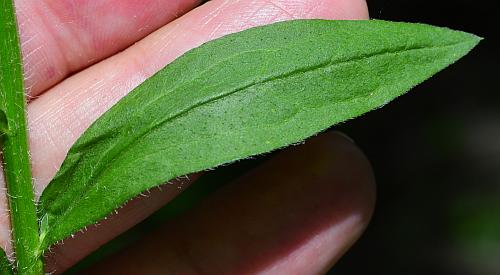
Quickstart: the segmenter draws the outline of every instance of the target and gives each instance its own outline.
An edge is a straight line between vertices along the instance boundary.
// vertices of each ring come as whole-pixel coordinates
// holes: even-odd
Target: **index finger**
[[[83,0],[71,1],[45,0],[38,1],[16,0],[15,3],[19,26],[24,63],[25,77],[25,82],[29,96],[35,96],[62,80],[70,74],[89,66],[121,50],[198,5],[202,0],[122,0],[88,1]]]

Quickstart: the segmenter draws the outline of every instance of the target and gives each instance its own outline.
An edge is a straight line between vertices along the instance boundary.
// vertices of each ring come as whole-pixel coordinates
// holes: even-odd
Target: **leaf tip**
[[[474,34],[470,33],[465,33],[469,36],[468,37],[469,42],[475,46],[479,44],[483,39],[484,41],[484,38]]]
[[[467,52],[471,50],[477,46],[484,38],[474,34],[466,32],[458,31],[460,33],[462,42],[461,44],[463,44],[464,48],[467,48]]]
[[[443,38],[448,42],[450,53],[449,51],[450,57],[450,64],[460,59],[470,53],[483,39],[483,38],[474,34],[462,31],[447,29],[450,32],[442,34],[447,38]]]

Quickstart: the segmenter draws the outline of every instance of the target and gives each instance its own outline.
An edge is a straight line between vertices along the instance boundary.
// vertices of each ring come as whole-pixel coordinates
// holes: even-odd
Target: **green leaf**
[[[42,249],[47,247],[89,224],[97,221],[128,200],[148,189],[180,176],[276,149],[298,142],[331,126],[382,106],[462,57],[478,43],[480,38],[470,34],[426,25],[377,21],[347,21],[297,20],[251,29],[210,42],[185,54],[145,82],[123,99],[90,127],[71,149],[60,170],[41,197]]]
[[[0,249],[0,275],[13,275],[14,273],[12,269],[12,267],[9,260],[8,259],[5,252],[1,247]]]

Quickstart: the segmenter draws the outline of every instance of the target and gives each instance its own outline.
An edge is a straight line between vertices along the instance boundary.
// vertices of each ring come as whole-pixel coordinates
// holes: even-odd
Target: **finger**
[[[220,0],[207,3],[157,31],[126,50],[69,78],[50,90],[28,106],[29,125],[31,136],[30,146],[32,154],[33,172],[35,179],[37,191],[40,192],[52,177],[60,165],[70,147],[90,124],[130,91],[158,70],[186,51],[216,37],[250,27],[293,18],[366,18],[367,14],[365,0],[330,0],[272,1],[266,0],[244,1],[224,1]]]
[[[71,1],[43,0],[39,1],[15,0],[17,15],[20,28],[26,83],[30,95],[34,96],[60,81],[73,72],[77,71],[121,50],[199,4],[201,0],[148,0],[144,1],[130,0],[84,1]]]
[[[328,134],[308,141],[305,145],[287,150],[239,180],[223,189],[183,216],[166,224],[129,248],[92,268],[88,274],[206,274],[319,274],[327,271],[354,242],[366,227],[373,211],[375,192],[373,175],[368,161],[352,142],[341,136]]]

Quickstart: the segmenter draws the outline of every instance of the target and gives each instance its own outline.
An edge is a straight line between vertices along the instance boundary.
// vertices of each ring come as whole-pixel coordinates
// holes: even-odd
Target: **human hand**
[[[20,28],[28,94],[34,98],[28,106],[30,141],[35,189],[39,195],[60,166],[69,148],[90,124],[120,99],[148,77],[186,51],[206,41],[246,28],[294,18],[358,19],[368,18],[364,0],[253,0],[227,1],[215,0],[193,10],[198,3],[193,0],[131,1],[34,1],[16,0]],[[325,134],[296,147],[285,150],[254,171],[220,191],[191,211],[159,228],[141,242],[94,268],[93,272],[125,274],[253,273],[302,274],[325,272],[358,237],[368,222],[373,207],[374,195],[373,177],[368,162],[352,142],[337,134]],[[107,241],[129,228],[175,197],[189,182],[153,191],[148,197],[135,200],[98,226],[65,241],[46,254],[48,271],[62,272]],[[6,199],[2,193],[1,208],[4,214],[0,223],[0,241],[5,250],[11,252]],[[171,22],[179,14],[185,15]]]

